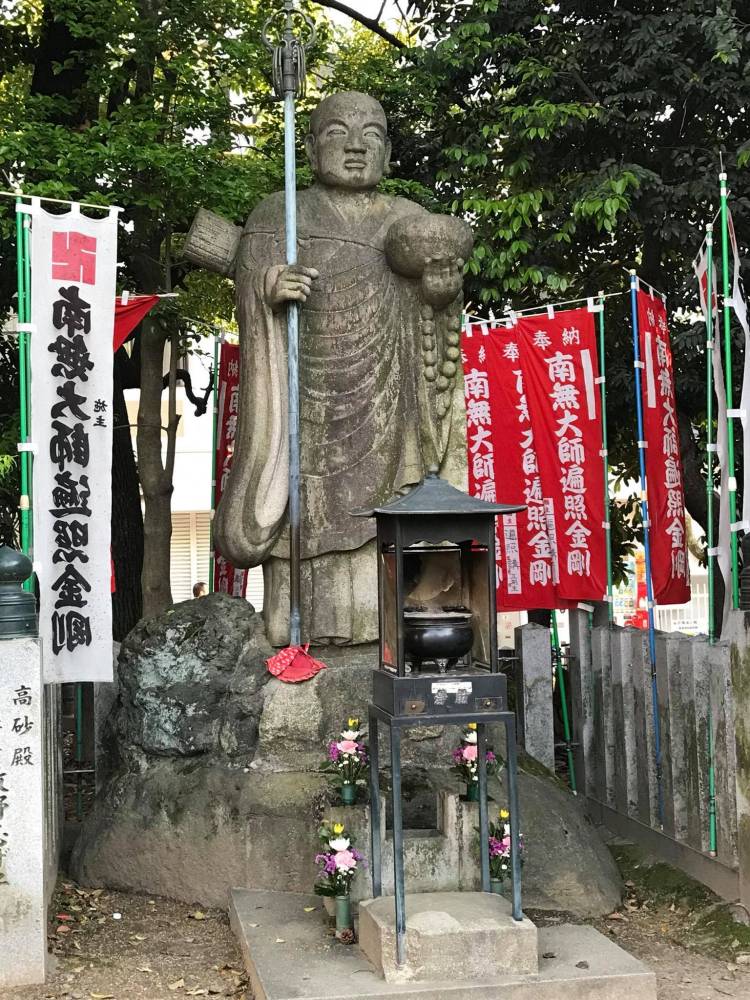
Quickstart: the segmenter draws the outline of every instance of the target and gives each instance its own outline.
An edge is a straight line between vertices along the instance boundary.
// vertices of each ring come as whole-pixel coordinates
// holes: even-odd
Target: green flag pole
[[[707,473],[706,488],[707,510],[707,562],[708,584],[708,635],[710,644],[715,643],[714,598],[714,589],[716,558],[714,543],[713,515],[714,511],[714,477],[713,454],[716,448],[713,438],[713,397],[714,393],[713,380],[713,293],[713,223],[707,223],[706,230],[707,264],[706,279],[706,375],[707,423]]]
[[[722,171],[719,176],[720,186],[722,241],[723,328],[724,332],[725,374],[727,418],[728,484],[731,530],[732,608],[739,609],[739,580],[738,551],[736,503],[736,486],[734,444],[732,369],[731,329],[729,281],[729,255],[727,191],[727,174]]]
[[[706,227],[706,381],[707,415],[707,480],[706,484],[707,514],[708,628],[709,645],[715,644],[714,596],[716,557],[713,526],[715,485],[713,457],[716,447],[713,437],[713,351],[714,347],[713,308],[713,223],[708,223]],[[715,773],[711,701],[709,692],[707,723],[708,788],[709,800],[709,853],[715,858],[717,837],[716,822]]]
[[[599,351],[600,389],[602,421],[602,451],[604,486],[605,535],[606,543],[607,595],[608,619],[611,624],[614,620],[612,566],[610,512],[609,487],[608,439],[606,397],[605,327],[604,311],[605,295],[601,290],[599,296],[600,309],[599,316]]]
[[[212,424],[212,455],[211,478],[211,509],[210,532],[210,553],[208,589],[211,594],[214,590],[214,573],[215,563],[214,540],[214,525],[216,489],[217,459],[216,455],[218,432],[218,377],[220,336],[214,330],[213,365],[213,401]]]
[[[16,197],[16,249],[18,300],[17,307],[18,323],[22,326],[30,322],[30,300],[29,215],[23,211],[22,197]],[[29,332],[21,328],[18,335],[19,369],[20,439],[21,446],[27,446],[29,442],[30,407],[29,392]],[[23,447],[20,451],[20,491],[19,508],[21,549],[27,555],[31,555],[32,539],[30,490],[31,478],[31,452]],[[30,578],[24,584],[24,589],[31,590],[32,582]]]
[[[566,748],[570,787],[573,794],[577,794],[575,770],[571,741],[571,734],[563,666],[557,623],[556,612],[553,608],[550,613],[552,634],[553,657],[555,664],[557,680],[561,704],[564,737]]]

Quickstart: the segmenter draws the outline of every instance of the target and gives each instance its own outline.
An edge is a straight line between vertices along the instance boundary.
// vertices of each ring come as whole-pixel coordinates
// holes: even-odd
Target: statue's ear
[[[390,139],[386,136],[384,150],[384,176],[388,176],[390,173],[390,165],[392,146]]]
[[[315,136],[311,134],[308,134],[305,139],[305,148],[307,157],[311,167],[315,172],[316,166],[316,145]]]

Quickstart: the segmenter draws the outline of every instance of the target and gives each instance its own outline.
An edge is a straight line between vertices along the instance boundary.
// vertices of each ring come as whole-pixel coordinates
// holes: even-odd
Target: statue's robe
[[[323,187],[317,186],[298,193],[298,262],[320,271],[300,317],[301,587],[302,638],[312,641],[365,642],[378,637],[378,613],[373,519],[352,517],[350,512],[385,501],[401,488],[418,483],[430,465],[444,460],[452,413],[438,417],[425,376],[419,318],[423,309],[419,281],[393,273],[387,262],[383,244],[389,228],[398,218],[425,210],[405,200],[372,193],[367,214],[355,228],[339,213]],[[288,493],[286,307],[275,313],[268,307],[269,267],[285,263],[284,198],[281,192],[263,201],[249,217],[239,244],[234,269],[241,341],[240,412],[231,473],[217,512],[215,530],[219,550],[236,566],[264,565],[266,626],[271,643],[278,645],[288,642],[289,546],[286,512]]]

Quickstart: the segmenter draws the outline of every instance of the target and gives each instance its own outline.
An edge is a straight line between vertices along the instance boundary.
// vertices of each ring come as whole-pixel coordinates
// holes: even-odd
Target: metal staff
[[[643,536],[647,593],[648,631],[648,642],[652,689],[652,705],[654,732],[654,743],[658,804],[658,814],[660,826],[664,827],[664,797],[662,775],[661,727],[659,709],[656,658],[654,612],[654,599],[650,547],[650,527],[646,469],[644,448],[643,409],[641,379],[641,368],[643,364],[640,355],[639,330],[637,302],[638,280],[635,271],[630,271],[631,306],[633,337],[636,405]]]
[[[284,0],[285,25],[280,44],[274,45],[266,34],[273,18],[265,23],[262,33],[263,42],[273,56],[273,83],[275,94],[284,101],[285,199],[285,240],[287,265],[297,264],[295,115],[295,97],[305,95],[305,54],[315,40],[314,26],[308,15],[301,14],[309,30],[309,37],[303,42],[295,37],[293,16],[296,12],[293,0]],[[290,538],[290,646],[298,646],[301,640],[300,599],[300,458],[299,435],[299,304],[290,301],[287,306],[289,461],[288,505]]]

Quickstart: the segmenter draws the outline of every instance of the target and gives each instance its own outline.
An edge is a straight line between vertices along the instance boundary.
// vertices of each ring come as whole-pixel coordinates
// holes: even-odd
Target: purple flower
[[[490,857],[495,857],[504,853],[502,843],[498,838],[490,836],[489,839],[489,851]]]
[[[453,760],[457,763],[463,760],[463,747],[458,747],[453,750],[452,755]]]
[[[489,750],[486,753],[486,761],[489,763],[493,763],[497,760],[496,756],[493,751]]]
[[[330,761],[335,762],[339,759],[340,753],[336,742],[334,741],[329,743],[328,750],[328,757]]]
[[[316,864],[322,865],[321,875],[331,875],[336,873],[336,867],[335,856],[331,853],[324,852],[316,855],[315,860]]]

